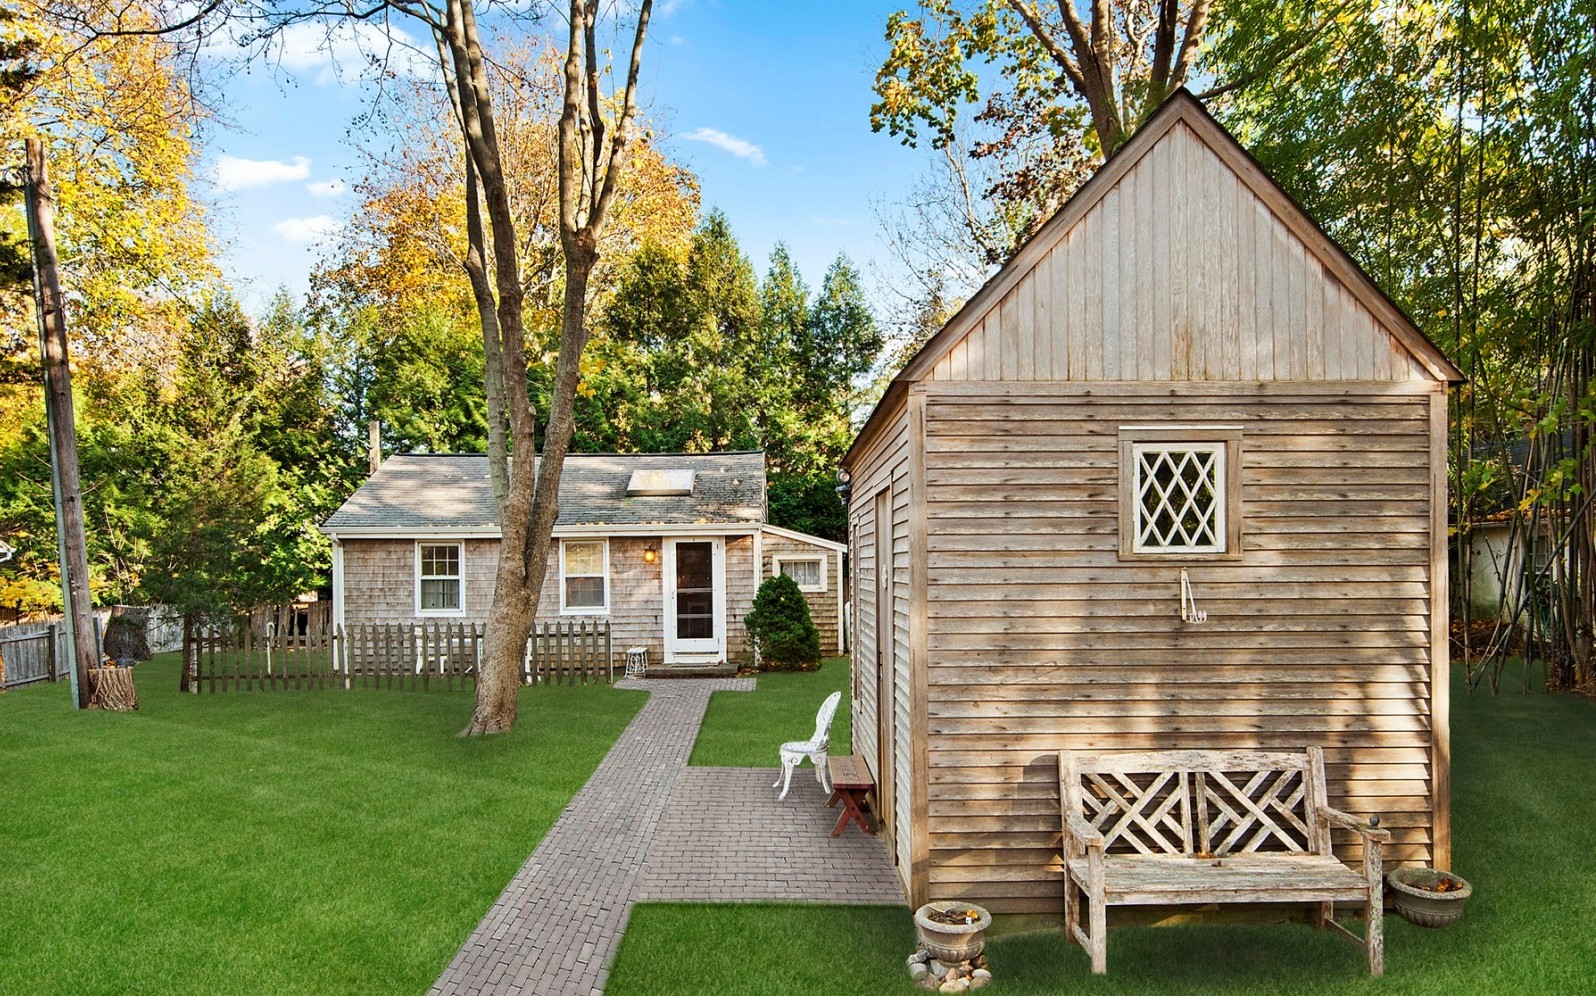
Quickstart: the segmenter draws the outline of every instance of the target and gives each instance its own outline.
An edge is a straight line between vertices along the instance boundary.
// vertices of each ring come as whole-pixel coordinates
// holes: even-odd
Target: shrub
[[[812,670],[819,667],[820,651],[819,632],[812,620],[807,602],[795,581],[786,575],[777,574],[762,583],[755,597],[752,610],[745,619],[749,635],[762,668],[769,670]]]

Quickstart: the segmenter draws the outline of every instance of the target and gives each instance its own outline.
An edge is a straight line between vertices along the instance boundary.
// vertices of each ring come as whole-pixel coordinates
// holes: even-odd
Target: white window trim
[[[446,616],[457,617],[466,616],[465,579],[466,566],[465,543],[460,541],[455,542],[431,540],[419,540],[415,542],[413,561],[413,587],[415,611],[417,616],[436,617]],[[422,550],[426,547],[453,547],[458,551],[459,574],[453,578],[458,582],[458,606],[453,609],[423,609],[421,591],[422,573]],[[434,576],[428,580],[445,580],[447,576]]]
[[[1243,527],[1241,509],[1242,427],[1235,425],[1128,425],[1119,427],[1119,557],[1123,560],[1149,560],[1182,558],[1195,561],[1238,561],[1243,559]],[[1140,541],[1140,454],[1149,451],[1188,450],[1193,448],[1218,452],[1216,483],[1217,504],[1215,526],[1219,544],[1198,546],[1144,546]]]
[[[800,555],[790,554],[772,555],[772,577],[782,574],[783,563],[810,562],[819,563],[819,585],[815,586],[799,584],[800,590],[804,592],[824,592],[828,590],[827,563],[828,558],[824,554],[819,553],[811,555]]]
[[[1228,492],[1227,447],[1223,440],[1170,442],[1140,441],[1132,443],[1132,494],[1136,500],[1132,512],[1133,527],[1132,552],[1139,555],[1159,555],[1222,554],[1227,552],[1227,522],[1226,509]],[[1155,545],[1144,542],[1142,490],[1144,483],[1143,454],[1179,454],[1198,453],[1214,457],[1212,524],[1209,530],[1215,538],[1214,544]]]
[[[596,616],[609,614],[611,602],[610,547],[608,538],[588,537],[573,537],[560,539],[559,560],[559,586],[560,614],[565,615]],[[603,607],[568,607],[566,603],[566,564],[565,549],[567,544],[591,544],[600,543],[602,551],[602,574],[604,601]],[[577,577],[589,577],[592,575],[577,575]]]

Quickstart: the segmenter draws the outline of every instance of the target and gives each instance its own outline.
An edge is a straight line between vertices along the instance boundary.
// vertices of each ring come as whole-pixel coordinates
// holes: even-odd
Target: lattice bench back
[[[1106,853],[1179,854],[1222,854],[1273,851],[1331,854],[1328,827],[1313,815],[1326,801],[1323,753],[1318,747],[1301,752],[1265,751],[1197,751],[1189,750],[1095,753],[1059,751],[1060,799],[1066,813],[1077,812],[1104,835]]]

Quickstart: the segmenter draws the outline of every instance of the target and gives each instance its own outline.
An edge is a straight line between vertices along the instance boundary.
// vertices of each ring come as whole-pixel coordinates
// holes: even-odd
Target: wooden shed
[[[897,375],[846,457],[854,587],[853,740],[879,782],[885,838],[912,904],[962,896],[1002,913],[1062,912],[1057,749],[1324,748],[1332,806],[1380,817],[1393,834],[1387,862],[1449,865],[1446,498],[1447,388],[1460,372],[1188,93],[1176,93]],[[1350,839],[1336,842],[1345,857],[1358,854]]]

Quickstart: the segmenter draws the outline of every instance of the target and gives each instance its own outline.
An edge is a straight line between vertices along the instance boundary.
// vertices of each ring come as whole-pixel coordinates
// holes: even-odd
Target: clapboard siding
[[[913,729],[910,630],[911,585],[910,528],[911,486],[895,489],[891,505],[893,593],[892,611],[894,642],[892,655],[895,729],[905,731]],[[893,831],[895,836],[895,854],[902,856],[911,853],[910,833],[913,822],[911,793],[897,792],[894,799]],[[911,763],[915,737],[900,734],[894,741],[894,784],[909,786],[914,784]]]
[[[763,554],[762,578],[772,577],[776,573],[775,560],[779,557],[819,558],[824,564],[825,590],[803,593],[820,636],[822,654],[834,655],[840,652],[840,623],[838,589],[843,583],[841,555],[836,551],[767,531],[762,538]]]
[[[908,472],[908,416],[905,408],[877,447],[853,465],[850,496],[853,585],[852,720],[854,751],[864,757],[879,785],[885,783],[878,732],[881,708],[892,714],[897,735],[894,739],[892,812],[893,834],[888,843],[907,891],[908,884],[911,811],[914,794],[909,759],[911,742],[908,630],[910,553],[908,539],[908,510],[911,500]],[[893,671],[893,702],[878,701],[878,660]],[[889,613],[894,638],[888,647],[877,648],[878,613]],[[891,571],[892,605],[877,605],[882,570]],[[891,563],[877,563],[878,529],[890,536]],[[888,515],[881,523],[876,521],[877,498],[885,492]]]
[[[649,564],[644,558],[645,547],[661,550],[661,537],[611,537],[609,541],[609,612],[595,616],[611,624],[612,645],[617,655],[632,647],[647,648],[652,666],[663,662],[664,636],[662,557]],[[416,540],[345,539],[344,546],[344,619],[376,623],[414,623],[420,620],[415,610]],[[744,618],[750,609],[755,585],[752,536],[726,538],[727,618],[728,660],[745,663],[748,659]],[[428,618],[487,623],[497,567],[498,540],[463,540],[463,614]],[[555,539],[536,614],[539,622],[590,617],[560,614],[559,539]]]
[[[925,375],[931,381],[1218,381],[1429,380],[1430,376],[1355,294],[1337,279],[1265,199],[1249,187],[1193,128],[1178,122],[1042,257]]]
[[[929,748],[930,883],[934,896],[978,898],[1000,912],[1058,912],[1062,899],[1058,847],[1057,749],[1327,747],[1333,804],[1355,813],[1380,814],[1393,830],[1392,860],[1432,859],[1430,668],[1429,393],[1419,390],[1303,393],[1291,385],[1214,389],[1197,382],[1139,397],[1132,391],[1093,392],[1085,385],[937,385],[925,392],[925,432],[930,696],[922,733]],[[1119,557],[1117,536],[1118,428],[1161,424],[1223,424],[1241,427],[1242,559],[1220,563]],[[1178,576],[1186,566],[1208,622],[1190,626],[1179,619]],[[1347,424],[1363,427],[1354,461],[1338,443]]]

